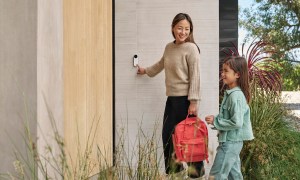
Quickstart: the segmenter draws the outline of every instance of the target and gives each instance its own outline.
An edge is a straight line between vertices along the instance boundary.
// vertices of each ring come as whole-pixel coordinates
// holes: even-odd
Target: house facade
[[[145,67],[151,65],[160,59],[167,43],[173,40],[171,32],[171,23],[174,16],[180,12],[188,13],[192,18],[194,25],[194,37],[196,42],[201,50],[200,58],[201,80],[201,100],[199,108],[199,117],[203,119],[205,115],[218,113],[219,75],[219,52],[220,44],[225,42],[220,40],[221,19],[219,9],[225,6],[221,0],[192,0],[188,1],[156,0],[149,1],[145,0],[50,0],[33,1],[25,0],[21,2],[0,0],[0,65],[1,80],[0,93],[1,97],[0,112],[0,157],[1,161],[0,172],[14,171],[13,163],[14,159],[13,150],[18,148],[20,153],[26,153],[26,144],[22,135],[24,123],[28,125],[36,146],[41,154],[48,154],[45,147],[52,146],[55,155],[59,154],[59,148],[54,137],[57,131],[64,139],[64,144],[70,157],[76,159],[78,147],[82,145],[91,143],[89,135],[92,131],[94,136],[91,156],[96,159],[98,147],[105,155],[106,162],[112,165],[114,160],[113,155],[120,140],[120,135],[124,133],[124,143],[129,154],[133,152],[139,129],[150,136],[154,131],[160,144],[163,111],[166,99],[163,72],[153,78],[136,75],[137,68],[133,66],[133,56],[138,55],[139,65]],[[210,130],[210,149],[212,162],[217,145],[216,132]],[[237,8],[237,0],[231,1]],[[157,152],[162,153],[161,144]],[[207,170],[211,164],[207,164]]]

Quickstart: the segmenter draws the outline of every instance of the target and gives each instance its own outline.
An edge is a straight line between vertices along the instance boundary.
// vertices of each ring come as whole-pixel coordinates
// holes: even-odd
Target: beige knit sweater
[[[148,76],[153,77],[159,73],[165,68],[165,73],[166,95],[169,96],[188,96],[188,100],[196,100],[196,101],[200,100],[200,78],[199,65],[200,57],[199,52],[197,46],[193,43],[188,42],[180,44],[176,44],[173,42],[171,42],[166,45],[164,53],[160,61],[151,66],[146,68],[146,72]]]

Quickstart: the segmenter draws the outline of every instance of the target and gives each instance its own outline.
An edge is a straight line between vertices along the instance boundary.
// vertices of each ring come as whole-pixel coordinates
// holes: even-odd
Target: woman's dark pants
[[[186,96],[169,96],[167,99],[165,108],[163,125],[162,136],[164,149],[165,171],[168,174],[180,172],[182,170],[183,170],[182,164],[178,163],[175,163],[174,159],[172,158],[172,154],[174,151],[172,140],[172,134],[174,131],[176,125],[187,117],[188,111],[188,110],[190,103]],[[188,175],[192,178],[202,176],[204,172],[203,165],[203,161],[199,161],[201,162],[188,163],[189,166],[193,166],[197,171],[198,175]]]

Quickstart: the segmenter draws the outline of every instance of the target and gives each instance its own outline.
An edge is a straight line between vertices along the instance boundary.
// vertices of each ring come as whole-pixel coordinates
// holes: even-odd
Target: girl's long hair
[[[175,39],[176,39],[174,34],[173,29],[176,25],[176,24],[182,20],[187,20],[189,22],[190,26],[190,33],[188,38],[186,38],[185,42],[190,42],[194,43],[197,47],[200,54],[200,49],[196,43],[195,43],[193,35],[193,24],[191,18],[188,14],[184,13],[178,13],[174,18],[172,22],[172,26],[171,24],[172,30],[172,34],[174,38]]]
[[[249,80],[248,67],[247,62],[245,58],[240,56],[230,56],[224,59],[224,63],[230,67],[235,73],[239,73],[240,77],[237,79],[237,83],[239,87],[240,87],[246,98],[248,104],[250,103],[251,99],[250,89],[249,84]]]

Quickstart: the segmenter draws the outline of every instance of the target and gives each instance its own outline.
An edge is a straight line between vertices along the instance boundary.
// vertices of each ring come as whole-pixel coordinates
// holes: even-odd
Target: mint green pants
[[[242,180],[243,178],[241,171],[241,164],[239,155],[243,146],[243,142],[242,141],[232,142],[234,141],[230,141],[226,142],[220,142],[218,148],[217,147],[217,152],[212,168],[210,172],[210,177],[214,177],[215,180]]]

